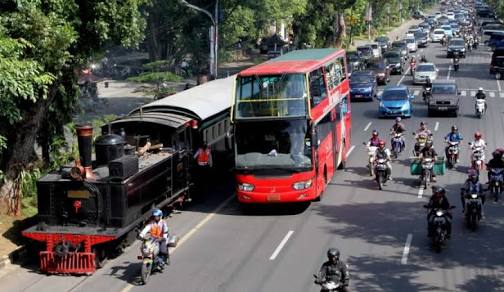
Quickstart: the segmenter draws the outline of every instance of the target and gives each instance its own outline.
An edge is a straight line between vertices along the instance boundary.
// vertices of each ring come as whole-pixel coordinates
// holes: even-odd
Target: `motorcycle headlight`
[[[471,194],[471,198],[473,199],[477,199],[478,197],[478,195],[476,194]]]
[[[436,214],[438,216],[442,216],[443,214],[443,212],[441,211],[437,211]]]
[[[309,188],[312,184],[312,180],[310,179],[311,180],[297,182],[292,185],[292,187],[296,190],[301,190]]]
[[[242,183],[244,184],[238,184],[238,187],[240,191],[250,192],[254,190],[254,185],[246,183]]]
[[[385,73],[378,73],[377,75],[380,77],[384,77],[385,75]]]

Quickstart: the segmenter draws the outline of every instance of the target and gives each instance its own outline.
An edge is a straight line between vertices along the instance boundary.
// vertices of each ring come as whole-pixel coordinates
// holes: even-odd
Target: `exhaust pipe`
[[[92,170],[92,157],[91,159],[92,151],[92,139],[93,129],[91,125],[87,125],[77,127],[78,144],[80,160],[84,169],[83,178],[88,179],[94,179],[96,178]]]

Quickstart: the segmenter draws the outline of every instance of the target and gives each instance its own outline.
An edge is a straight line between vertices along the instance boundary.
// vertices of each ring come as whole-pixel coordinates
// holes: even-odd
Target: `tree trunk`
[[[334,42],[334,47],[340,48],[342,45],[344,37],[346,37],[346,26],[344,18],[344,12],[338,12],[337,16],[335,18],[335,28],[336,36]]]

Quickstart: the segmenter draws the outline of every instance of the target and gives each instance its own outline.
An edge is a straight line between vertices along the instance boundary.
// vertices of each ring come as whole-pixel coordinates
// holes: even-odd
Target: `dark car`
[[[445,116],[446,114],[451,112],[453,116],[458,117],[459,103],[460,100],[458,88],[455,80],[445,80],[439,81],[437,80],[432,83],[431,97],[429,101],[428,108],[428,115],[431,116],[436,113]]]
[[[372,101],[375,96],[376,98],[377,92],[377,82],[373,71],[357,71],[352,74],[350,81],[350,91],[351,101],[363,100]]]
[[[363,46],[359,46],[357,47],[357,51],[360,55],[361,57],[362,58],[366,60],[374,58],[373,57],[373,48],[369,45],[365,45]]]
[[[390,39],[386,36],[380,36],[376,38],[375,37],[375,42],[379,44],[382,50],[382,52],[384,52],[389,49],[390,45]]]
[[[502,60],[504,59],[504,47],[498,47],[493,51],[491,59],[490,68],[490,74],[494,74],[498,72],[501,72],[501,69],[504,69],[504,64]]]
[[[391,50],[389,51],[388,51],[383,54],[383,58],[386,60],[389,65],[390,70],[391,74],[395,73],[398,74],[402,74],[404,70],[403,67],[404,60],[401,58],[401,54],[399,50]]]
[[[429,39],[429,35],[428,33],[423,31],[420,31],[414,34],[415,40],[416,40],[419,47],[427,47],[428,45]]]
[[[407,60],[409,57],[409,50],[408,50],[406,41],[402,40],[403,41],[394,41],[391,46],[393,50],[394,49],[399,50],[401,54],[401,58],[402,56],[404,60]]]
[[[455,53],[459,56],[465,58],[466,54],[465,42],[464,39],[460,38],[454,38],[449,41],[449,42],[447,50],[447,58],[449,58],[453,57]]]
[[[374,72],[377,82],[384,85],[388,82],[390,81],[390,70],[388,64],[386,60],[382,58],[378,59],[371,60],[366,64],[366,68],[367,70],[371,70]]]
[[[353,72],[358,71],[364,68],[364,62],[359,53],[355,51],[351,51],[353,52],[347,52],[346,55],[347,63],[349,74],[352,74]]]

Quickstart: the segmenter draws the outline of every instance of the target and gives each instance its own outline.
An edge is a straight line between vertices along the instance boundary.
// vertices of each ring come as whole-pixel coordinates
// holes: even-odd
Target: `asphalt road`
[[[439,255],[432,250],[426,236],[426,213],[422,206],[431,194],[430,190],[421,191],[418,177],[409,174],[409,156],[414,142],[407,136],[407,149],[398,160],[393,162],[393,181],[388,183],[383,191],[378,191],[376,184],[366,172],[366,153],[362,143],[367,140],[372,129],[377,129],[382,135],[387,133],[394,120],[377,118],[378,101],[370,103],[353,103],[352,151],[345,171],[339,171],[328,187],[322,202],[299,206],[278,206],[262,208],[252,214],[244,214],[234,199],[231,184],[215,187],[207,199],[172,217],[168,222],[174,233],[181,235],[183,239],[172,255],[172,263],[163,274],[154,275],[146,286],[138,285],[138,245],[134,245],[121,256],[111,261],[91,277],[68,277],[39,275],[34,269],[13,267],[5,271],[0,281],[0,291],[122,291],[287,291],[319,291],[311,275],[316,272],[325,259],[325,252],[330,247],[339,247],[343,258],[349,264],[351,275],[351,290],[359,291],[504,291],[504,205],[488,200],[485,211],[487,217],[476,232],[469,231],[465,226],[461,212],[459,189],[464,180],[469,160],[468,144],[462,145],[461,162],[457,168],[438,178],[438,184],[447,188],[450,201],[455,206],[452,238]],[[410,87],[419,97],[415,100],[413,117],[404,122],[409,132],[414,131],[421,120],[427,121],[434,133],[435,147],[441,153],[444,148],[443,137],[455,123],[468,143],[476,130],[481,130],[491,150],[504,146],[503,124],[504,98],[503,84],[491,78],[488,72],[490,52],[484,47],[462,59],[459,73],[449,70],[450,60],[445,58],[445,50],[438,44],[431,44],[419,54],[424,54],[440,68],[440,79],[455,79],[463,95],[458,118],[427,117],[426,106],[422,104],[420,86]],[[482,120],[474,118],[474,93],[481,85],[487,90],[488,112]],[[391,83],[411,85],[411,76],[392,76]]]

